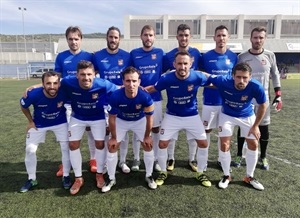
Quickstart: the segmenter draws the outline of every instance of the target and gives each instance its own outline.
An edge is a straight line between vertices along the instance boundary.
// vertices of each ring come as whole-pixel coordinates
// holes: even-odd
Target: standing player
[[[63,187],[68,190],[71,186],[71,183],[69,175],[70,167],[71,167],[69,154],[68,137],[67,132],[68,126],[67,128],[66,110],[63,105],[67,99],[65,93],[60,90],[60,73],[48,72],[42,75],[42,86],[44,87],[37,88],[28,93],[27,97],[20,100],[22,111],[28,120],[27,130],[25,163],[28,176],[28,180],[20,190],[21,193],[26,192],[38,184],[36,177],[37,160],[36,153],[39,143],[45,142],[46,132],[49,131],[53,131],[60,144],[62,156],[63,170]],[[29,108],[31,104],[34,109],[32,116]]]
[[[247,62],[252,69],[253,73],[253,78],[257,79],[263,86],[267,97],[267,109],[264,117],[259,125],[261,136],[259,140],[260,148],[260,159],[262,164],[261,168],[265,170],[269,170],[269,165],[266,157],[266,153],[269,140],[270,109],[269,95],[270,85],[270,79],[271,77],[275,93],[275,97],[272,103],[276,111],[280,111],[282,107],[281,94],[281,88],[280,75],[277,67],[275,54],[272,52],[263,48],[264,43],[266,39],[266,27],[256,27],[251,32],[251,38],[252,48],[238,56],[240,62]],[[243,137],[239,137],[240,134],[238,134],[238,150],[236,159],[233,164],[234,166],[238,167],[241,165],[243,145],[245,140]],[[255,111],[257,114],[257,104],[258,103],[254,102],[255,107]]]
[[[177,29],[177,34],[176,38],[178,41],[178,48],[175,48],[166,54],[166,58],[168,63],[168,68],[169,70],[173,70],[176,68],[173,64],[175,60],[175,54],[179,51],[186,51],[191,55],[192,59],[192,64],[191,69],[196,70],[200,69],[199,68],[199,64],[201,56],[199,50],[188,45],[191,38],[191,31],[190,27],[186,24],[180,24]],[[189,147],[189,159],[188,163],[192,170],[196,172],[197,170],[197,162],[195,161],[195,157],[197,149],[197,144],[194,139],[188,141]],[[175,158],[174,154],[175,150],[175,141],[171,140],[169,145],[168,148],[168,168],[167,166],[168,171],[172,171],[174,169],[175,163]]]
[[[81,49],[82,37],[82,33],[81,29],[77,26],[69,26],[66,31],[65,34],[69,48],[69,50],[64,51],[58,54],[55,63],[55,71],[61,73],[63,78],[69,75],[76,75],[77,71],[77,66],[78,62],[82,60],[91,61],[92,59],[92,54]],[[90,152],[90,172],[96,172],[95,149],[95,144],[93,136],[89,128],[87,128],[88,143]],[[69,122],[71,113],[72,112],[71,107],[69,101],[65,106],[67,110],[67,118]],[[60,164],[59,171],[55,174],[58,176],[62,176],[63,172],[62,171],[62,167]]]
[[[177,70],[164,74],[154,86],[150,86],[145,88],[150,92],[166,90],[168,98],[166,112],[161,125],[158,158],[159,164],[162,170],[155,182],[159,185],[163,184],[167,177],[167,171],[166,167],[167,157],[167,149],[170,139],[177,139],[179,130],[186,130],[187,140],[195,140],[198,146],[197,155],[197,163],[198,161],[196,179],[200,181],[203,186],[210,187],[211,183],[203,172],[206,166],[208,155],[208,150],[205,130],[198,112],[197,95],[198,87],[205,85],[207,78],[201,73],[190,69],[192,65],[192,58],[187,51],[180,51],[176,53],[174,65]]]
[[[95,154],[97,165],[97,170],[96,179],[98,188],[102,188],[104,184],[103,171],[104,167],[106,152],[104,148],[104,141],[106,130],[105,116],[103,107],[106,102],[107,95],[116,90],[118,88],[114,84],[106,80],[99,78],[95,78],[95,71],[92,63],[88,61],[80,61],[77,66],[77,72],[76,76],[71,76],[67,77],[62,80],[62,88],[67,94],[71,101],[72,115],[69,124],[69,136],[70,158],[75,176],[75,181],[70,190],[70,194],[74,195],[78,193],[84,182],[82,175],[82,158],[80,150],[80,143],[83,134],[86,127],[90,127],[95,139],[96,150]]]
[[[230,143],[232,134],[235,126],[239,126],[241,130],[241,136],[245,137],[248,145],[248,150],[246,154],[246,176],[243,181],[251,185],[256,189],[261,190],[265,189],[262,184],[261,184],[253,177],[258,157],[258,141],[261,136],[259,128],[259,124],[264,116],[267,107],[266,98],[263,86],[256,80],[251,78],[252,68],[246,63],[239,63],[234,67],[232,78],[227,76],[217,76],[213,75],[208,78],[208,81],[219,88],[218,89],[223,101],[222,106],[222,112],[220,113],[219,126],[219,135],[221,143],[221,151],[219,152],[221,164],[224,175],[218,185],[219,187],[223,189],[227,188],[230,181],[231,181],[230,170],[231,157],[230,150]],[[256,117],[253,110],[252,100],[255,99],[258,105]]]
[[[153,85],[158,81],[161,76],[163,72],[164,60],[164,53],[162,49],[153,47],[155,36],[155,31],[153,27],[149,25],[146,25],[142,28],[140,37],[144,46],[131,51],[131,57],[134,67],[140,71],[141,75],[141,86],[144,87],[148,86]],[[161,169],[157,161],[157,155],[159,139],[159,129],[161,124],[162,118],[162,97],[160,92],[155,92],[150,94],[154,102],[155,109],[154,114],[154,118],[152,131],[153,147],[155,159],[154,165],[154,169],[159,172]],[[135,158],[132,168],[139,169],[139,160],[139,156]],[[139,150],[139,146],[135,149]]]
[[[100,75],[100,77],[108,80],[118,86],[122,86],[123,85],[121,72],[130,65],[130,54],[126,51],[119,48],[120,39],[121,35],[119,28],[113,26],[108,29],[106,36],[107,46],[108,47],[96,52],[93,57],[93,63],[95,67],[96,72]],[[119,166],[122,170],[123,173],[129,173],[130,169],[126,163],[126,155],[127,155],[129,139],[127,134],[125,138],[120,147],[120,161]]]
[[[227,75],[231,76],[232,69],[237,62],[237,55],[228,49],[227,48],[227,44],[229,37],[228,30],[226,26],[221,25],[221,26],[216,27],[215,31],[214,40],[216,45],[214,49],[207,52],[202,56],[203,63],[203,70],[208,73],[212,75]],[[210,144],[210,134],[213,128],[218,128],[219,115],[221,111],[222,104],[222,100],[220,95],[218,91],[215,87],[206,86],[203,90],[203,97],[202,118],[206,133],[208,144],[208,148]],[[220,143],[218,138],[218,148]]]
[[[116,91],[110,96],[109,103],[109,126],[111,133],[111,137],[108,144],[108,150],[109,150],[107,159],[109,179],[105,186],[102,188],[102,192],[106,192],[110,191],[111,187],[116,184],[115,174],[117,162],[117,152],[122,140],[125,138],[128,131],[133,131],[136,136],[141,143],[144,150],[144,160],[146,171],[146,175],[145,179],[150,189],[156,189],[157,185],[154,181],[152,177],[154,158],[152,147],[153,142],[151,136],[150,137],[153,121],[154,105],[151,96],[146,92],[139,88],[141,80],[140,78],[140,74],[134,67],[127,67],[122,73],[123,83],[124,87]]]

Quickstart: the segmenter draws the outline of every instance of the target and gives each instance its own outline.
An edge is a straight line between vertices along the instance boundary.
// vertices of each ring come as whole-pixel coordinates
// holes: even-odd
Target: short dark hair
[[[121,32],[119,28],[114,26],[112,26],[107,30],[106,37],[108,37],[110,31],[117,31],[119,33],[119,37],[121,37]]]
[[[140,80],[141,73],[135,68],[131,66],[130,66],[126,68],[121,72],[122,78],[123,80],[125,77],[125,75],[130,74],[136,73],[140,76],[138,77]]]
[[[188,51],[184,50],[180,51],[179,51],[175,53],[175,60],[177,56],[182,55],[186,55],[190,57],[191,59],[192,57]]]
[[[153,30],[155,35],[155,31],[153,26],[149,25],[146,25],[142,27],[144,28],[141,29],[141,34],[139,35],[142,35],[145,30]]]
[[[226,29],[228,32],[228,28],[226,26],[222,25],[218,26],[215,28],[215,33],[219,30],[221,30]]]
[[[68,38],[68,34],[71,33],[76,33],[77,32],[79,37],[82,39],[82,32],[80,28],[81,27],[75,26],[69,26],[66,30],[65,34],[66,38]]]
[[[84,60],[82,60],[78,62],[77,67],[77,73],[78,73],[80,69],[85,69],[89,68],[93,70],[95,72],[94,66],[92,62]]]
[[[53,71],[48,71],[50,72],[46,72],[42,74],[42,83],[44,83],[46,77],[57,76],[60,81],[61,77],[61,73],[60,73]]]
[[[191,30],[189,25],[185,24],[180,24],[177,28],[177,35],[179,31]]]
[[[253,32],[265,32],[266,34],[267,30],[266,27],[262,26],[261,26],[254,28],[251,32],[251,38],[253,34]]]
[[[236,74],[236,70],[237,71],[249,72],[250,76],[252,73],[252,69],[249,64],[245,62],[241,62],[241,63],[236,64],[233,69],[232,72],[233,76],[234,75]]]

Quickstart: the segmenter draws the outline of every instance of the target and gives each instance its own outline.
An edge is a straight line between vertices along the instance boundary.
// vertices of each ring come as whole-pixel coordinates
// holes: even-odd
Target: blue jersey
[[[29,108],[33,104],[33,113],[32,117],[36,127],[39,128],[48,127],[58,125],[67,122],[66,115],[66,110],[64,104],[67,99],[66,95],[60,88],[57,95],[57,96],[53,98],[46,97],[43,91],[43,87],[39,87],[41,88],[36,88],[27,93],[27,98],[21,98],[20,101],[22,108]]]
[[[134,121],[138,120],[142,118],[146,115],[150,115],[153,114],[154,110],[153,101],[149,93],[148,93],[144,91],[140,88],[138,90],[137,96],[133,98],[128,98],[125,94],[125,88],[121,88],[121,89],[115,91],[110,97],[108,110],[109,114],[117,115],[117,117],[123,120],[130,121]]]
[[[202,58],[201,54],[198,49],[191,47],[189,47],[188,50],[189,54],[192,56],[193,62],[191,69],[196,70],[198,70],[200,66],[201,56]],[[178,48],[175,48],[167,53],[166,52],[166,57],[168,64],[168,69],[171,70],[175,69],[173,65],[173,63],[175,59],[175,54],[179,51]]]
[[[237,90],[234,85],[234,79],[226,76],[211,76],[208,78],[208,82],[213,84],[218,87],[218,89],[223,101],[222,108],[222,112],[230,116],[235,117],[248,117],[253,115],[254,113],[252,102],[252,99],[256,99],[258,104],[262,104],[266,102],[266,97],[263,86],[256,80],[252,78],[244,90]]]
[[[177,78],[174,71],[164,74],[160,79],[154,86],[156,90],[161,91],[166,89],[168,100],[167,99],[166,113],[171,115],[184,117],[189,116],[193,116],[198,114],[197,99],[197,95],[198,87],[205,85],[207,79],[202,73],[191,70],[189,76],[185,80],[181,80]]]
[[[154,48],[150,51],[146,51],[142,49],[144,48],[139,48],[132,50],[130,53],[132,62],[132,66],[133,66],[140,71],[141,75],[141,86],[145,87],[150,85],[154,85],[159,79],[161,76],[163,72],[164,53],[162,49],[156,48]],[[161,101],[162,97],[160,92],[154,92],[156,93],[151,93],[151,96],[154,101]]]
[[[93,57],[93,62],[96,72],[97,70],[101,78],[106,79],[119,86],[123,85],[122,79],[121,72],[130,65],[130,54],[127,52],[121,49],[120,48],[116,54],[110,54],[107,50],[106,48],[95,53]]]
[[[56,58],[55,63],[55,71],[61,73],[63,78],[69,75],[76,75],[77,71],[77,65],[79,61],[84,60],[88,61],[92,61],[92,54],[88,52],[81,50],[80,53],[74,55],[68,50],[65,51],[60,53],[59,53]]]
[[[211,50],[203,54],[202,58],[203,62],[202,61],[203,70],[208,73],[210,74],[217,75],[226,75],[231,76],[233,67],[234,67],[238,60],[237,55],[231,51],[227,49],[225,53],[223,54],[217,53],[215,50]],[[222,105],[222,100],[220,95],[217,89],[215,88],[209,88],[205,87],[203,91],[203,104],[206,105],[217,106]]]
[[[90,121],[105,119],[104,111],[103,107],[106,102],[107,96],[117,89],[116,85],[106,80],[99,78],[94,78],[93,84],[91,88],[87,90],[83,89],[79,86],[78,79],[73,76],[69,76],[61,80],[61,86],[67,94],[71,101],[72,112],[72,116],[79,120]]]

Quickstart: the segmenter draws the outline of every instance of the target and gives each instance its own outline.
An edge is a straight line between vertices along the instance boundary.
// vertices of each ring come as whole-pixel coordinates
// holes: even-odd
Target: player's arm
[[[43,84],[41,83],[39,84],[33,85],[27,88],[26,89],[23,94],[23,97],[26,98],[27,98],[28,94],[28,92],[32,90],[33,89],[38,88],[43,86]]]
[[[194,72],[201,73],[207,78],[211,76],[212,75],[204,71],[197,71],[199,70],[196,71]]]
[[[109,114],[108,122],[109,124],[109,129],[111,134],[111,138],[116,139],[116,119],[117,115]]]
[[[143,140],[144,147],[146,151],[150,151],[152,149],[153,141],[151,137],[151,131],[153,127],[153,121],[154,105],[152,101],[152,104],[149,106],[144,108],[144,111],[146,119],[146,127],[144,137],[144,142]]]
[[[148,93],[152,93],[157,91],[154,86],[155,85],[151,85],[151,86],[144,87],[144,90],[148,92]]]
[[[266,102],[262,104],[260,104],[258,105],[258,109],[256,114],[256,118],[254,123],[252,127],[251,127],[249,131],[248,136],[251,134],[253,134],[256,138],[258,141],[260,137],[259,125],[261,122],[265,114],[267,108],[267,104]]]
[[[150,137],[152,128],[153,128],[153,115],[151,114],[152,115],[148,115],[144,116],[146,117],[146,128],[144,136],[144,138],[146,138]]]
[[[33,128],[37,130],[37,129],[34,122],[29,108],[24,108],[21,104],[21,110],[27,119],[28,120],[28,124],[26,128],[26,132],[28,132],[29,129]]]
[[[208,79],[204,86],[202,86],[208,88],[212,88],[216,89],[217,87],[209,81],[209,78],[213,75],[203,71],[197,71],[195,72],[201,73]]]
[[[118,145],[116,135],[116,119],[117,115],[109,114],[109,116],[108,120],[110,133],[111,133],[111,137],[108,142],[108,148],[109,152],[113,153],[117,151],[118,149]]]

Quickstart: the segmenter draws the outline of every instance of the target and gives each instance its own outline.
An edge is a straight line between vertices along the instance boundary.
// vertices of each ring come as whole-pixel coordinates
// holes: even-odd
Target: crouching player
[[[60,85],[60,74],[55,72],[48,72],[43,74],[42,79],[42,83],[43,87],[37,88],[28,93],[27,98],[21,98],[20,102],[22,111],[28,120],[27,130],[25,164],[28,175],[28,179],[25,184],[20,190],[21,193],[26,192],[38,184],[36,177],[37,160],[36,153],[39,143],[44,143],[47,130],[53,131],[56,137],[57,141],[59,141],[61,148],[63,168],[63,186],[65,189],[69,189],[71,185],[69,174],[71,165],[70,163],[68,139],[68,128],[66,116],[66,108],[63,106],[67,99],[63,91],[59,89]],[[32,116],[29,108],[31,104],[34,110]]]

